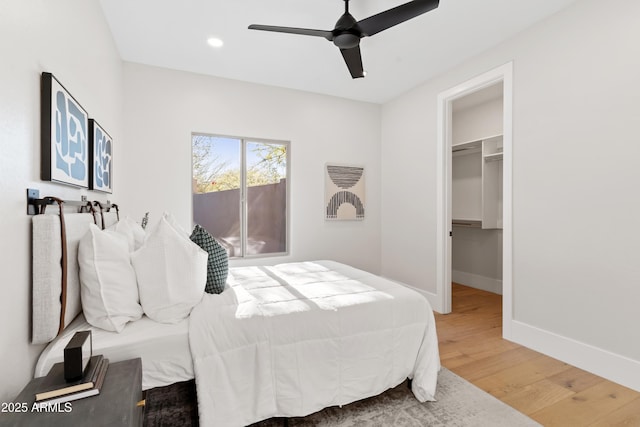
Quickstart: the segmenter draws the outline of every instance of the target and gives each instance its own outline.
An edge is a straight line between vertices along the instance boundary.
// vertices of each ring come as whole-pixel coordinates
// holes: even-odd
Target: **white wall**
[[[115,165],[119,163],[121,155],[117,144],[122,136],[121,115],[122,85],[122,66],[100,7],[96,1],[80,0],[0,0],[0,102],[0,194],[2,201],[0,228],[0,269],[2,276],[0,283],[0,402],[11,401],[32,377],[36,359],[43,347],[31,345],[31,251],[30,218],[26,214],[26,188],[39,188],[41,196],[54,195],[64,198],[80,199],[80,194],[87,194],[90,199],[105,199],[93,193],[64,186],[40,182],[40,75],[44,70],[53,73],[87,111],[107,129],[116,142]],[[116,169],[116,190],[121,184]]]
[[[306,259],[335,259],[374,272],[380,271],[380,106],[330,97],[130,63],[125,63],[125,105],[127,145],[123,150],[126,159],[122,178],[128,183],[119,200],[133,211],[137,219],[150,210],[151,221],[157,220],[164,210],[171,211],[185,228],[190,228],[192,219],[191,186],[191,133],[196,132],[291,141],[291,211],[290,256],[282,259],[265,259],[270,262]],[[364,221],[324,221],[324,166],[327,161],[365,166],[366,192],[366,212]]]
[[[513,316],[519,327],[514,332],[514,339],[587,369],[640,389],[640,343],[636,329],[640,323],[639,248],[640,228],[624,226],[635,223],[640,215],[640,200],[636,195],[640,180],[638,130],[640,111],[640,55],[638,50],[640,3],[634,0],[595,1],[583,0],[502,44],[432,80],[384,106],[382,137],[382,246],[383,274],[395,277],[428,292],[435,293],[436,229],[436,102],[438,93],[512,60],[514,65],[513,109]],[[554,347],[552,341],[563,345]]]
[[[452,274],[451,278],[453,282],[499,294],[502,294],[502,246],[503,232],[499,229],[488,229],[461,227],[454,227],[452,241]]]
[[[503,102],[502,97],[482,103],[467,108],[459,109],[454,109],[452,119],[452,145],[481,139],[487,137],[502,134],[503,130],[502,122],[503,108]]]

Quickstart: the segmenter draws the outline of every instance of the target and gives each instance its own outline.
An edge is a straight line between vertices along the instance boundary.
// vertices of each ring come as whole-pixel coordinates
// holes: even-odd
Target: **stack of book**
[[[39,408],[43,408],[47,406],[71,401],[99,394],[103,384],[106,374],[108,368],[109,360],[100,355],[96,355],[91,358],[85,372],[84,376],[77,381],[69,382],[65,381],[64,368],[64,362],[54,364],[51,369],[38,388],[35,397],[35,401]]]

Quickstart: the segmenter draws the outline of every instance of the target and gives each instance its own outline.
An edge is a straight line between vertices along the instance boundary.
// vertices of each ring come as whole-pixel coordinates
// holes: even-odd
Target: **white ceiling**
[[[439,8],[361,41],[364,68],[368,74],[364,79],[352,80],[337,47],[323,38],[249,30],[249,24],[260,24],[332,30],[336,21],[344,11],[344,1],[338,0],[99,0],[123,60],[157,66],[270,85],[290,88],[377,103],[383,103],[512,36],[542,19],[564,8],[575,0],[441,0]],[[350,13],[359,20],[406,2],[406,0],[351,0]],[[225,46],[216,50],[205,42],[212,36],[222,38]]]

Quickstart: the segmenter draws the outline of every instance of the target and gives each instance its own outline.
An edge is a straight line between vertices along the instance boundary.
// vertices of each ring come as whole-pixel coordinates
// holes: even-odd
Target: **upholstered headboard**
[[[77,257],[79,241],[89,229],[89,224],[94,223],[104,229],[117,222],[118,211],[89,213],[64,213],[62,217],[51,209],[51,213],[36,215],[32,218],[33,263],[32,268],[32,343],[37,344],[48,343],[56,337],[81,311],[79,271]],[[62,251],[64,242],[67,251]]]

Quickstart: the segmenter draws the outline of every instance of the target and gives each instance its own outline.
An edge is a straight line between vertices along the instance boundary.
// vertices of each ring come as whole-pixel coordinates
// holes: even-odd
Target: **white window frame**
[[[290,141],[248,137],[244,137],[229,135],[202,133],[204,132],[193,132],[191,136],[191,150],[193,150],[193,140],[194,136],[199,136],[234,139],[240,141],[240,208],[240,244],[242,255],[230,257],[233,259],[250,259],[270,257],[287,256],[290,252],[290,210],[291,168],[290,164],[291,154],[291,145]],[[248,188],[246,180],[247,170],[247,157],[246,155],[248,143],[258,143],[282,145],[286,146],[286,170],[285,174],[286,184],[286,208],[285,212],[286,228],[285,251],[280,252],[253,254],[247,254],[248,214],[248,202],[247,198]],[[193,221],[193,200],[191,203],[191,217]],[[193,164],[190,172],[193,177]]]

